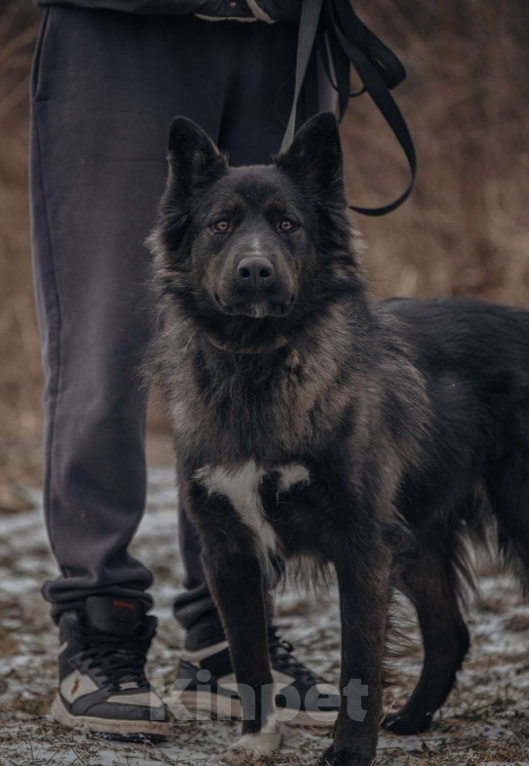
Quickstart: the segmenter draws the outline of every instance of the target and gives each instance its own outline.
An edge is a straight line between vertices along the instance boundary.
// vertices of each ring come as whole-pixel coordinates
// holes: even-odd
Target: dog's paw
[[[403,710],[386,716],[382,723],[383,729],[398,735],[412,735],[422,733],[430,728],[432,721],[432,715],[429,713],[412,714],[407,711]]]
[[[318,762],[318,766],[371,766],[375,760],[375,756],[367,756],[347,750],[335,751],[333,746],[331,745],[323,754]]]
[[[254,734],[245,734],[221,756],[222,760],[227,763],[239,765],[248,763],[263,756],[266,756],[281,748],[283,738],[280,728],[273,732],[261,732]]]

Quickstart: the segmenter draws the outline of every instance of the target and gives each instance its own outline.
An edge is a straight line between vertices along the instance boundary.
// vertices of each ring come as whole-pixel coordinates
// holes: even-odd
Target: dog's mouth
[[[295,294],[291,294],[286,301],[275,301],[257,296],[253,299],[226,304],[220,297],[218,293],[214,293],[214,300],[217,306],[222,312],[231,316],[243,316],[251,318],[260,319],[268,317],[284,317],[289,313],[295,302]]]

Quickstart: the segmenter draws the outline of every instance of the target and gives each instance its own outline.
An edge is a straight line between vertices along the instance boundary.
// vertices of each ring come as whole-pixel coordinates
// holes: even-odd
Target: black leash
[[[319,24],[323,0],[303,0],[301,14],[299,30],[293,104],[281,147],[281,151],[287,149],[292,142],[295,133],[297,109],[299,98],[307,70],[317,33]]]
[[[304,0],[301,12],[293,104],[281,149],[286,149],[291,143],[294,136],[298,101],[314,45],[317,39],[328,78],[338,93],[339,121],[343,120],[350,98],[367,92],[380,111],[396,137],[409,163],[411,179],[408,189],[393,202],[380,208],[349,207],[356,212],[370,216],[382,216],[396,209],[409,197],[415,182],[417,166],[414,145],[406,123],[390,91],[405,79],[407,73],[396,55],[376,37],[356,15],[348,0]],[[350,94],[350,69],[352,63],[364,85],[357,94]],[[331,63],[336,79],[336,84],[332,82]]]

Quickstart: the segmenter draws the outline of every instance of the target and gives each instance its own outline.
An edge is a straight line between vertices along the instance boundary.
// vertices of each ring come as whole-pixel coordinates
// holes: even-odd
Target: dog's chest
[[[275,525],[275,514],[268,511],[280,507],[282,499],[290,496],[294,490],[299,492],[310,485],[310,474],[306,467],[299,463],[293,463],[268,470],[259,467],[251,460],[231,470],[220,466],[207,465],[197,471],[194,476],[207,490],[209,496],[221,496],[228,499],[233,509],[242,523],[251,529],[255,537],[259,554],[277,553],[280,542]]]

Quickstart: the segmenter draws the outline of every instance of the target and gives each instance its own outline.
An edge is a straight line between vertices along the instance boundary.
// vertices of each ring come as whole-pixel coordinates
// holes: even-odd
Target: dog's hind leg
[[[412,602],[416,609],[424,647],[424,664],[419,681],[410,699],[398,712],[387,715],[383,723],[384,728],[398,734],[412,734],[424,731],[430,726],[434,713],[443,704],[453,687],[457,673],[469,648],[469,633],[460,611],[454,585],[454,573],[450,570],[451,564],[430,556],[425,556],[407,564],[402,573],[398,587]]]

